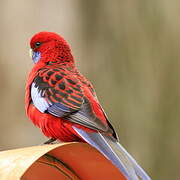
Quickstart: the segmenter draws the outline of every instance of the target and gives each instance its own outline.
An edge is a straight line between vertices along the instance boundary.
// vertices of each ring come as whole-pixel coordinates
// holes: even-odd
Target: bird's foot
[[[44,144],[53,144],[54,141],[56,141],[56,139],[52,138],[43,143]]]

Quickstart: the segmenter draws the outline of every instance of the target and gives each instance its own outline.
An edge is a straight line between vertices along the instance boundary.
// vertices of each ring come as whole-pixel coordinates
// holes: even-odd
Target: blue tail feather
[[[127,179],[128,180],[136,180],[140,179],[137,177],[139,177],[143,180],[151,180],[151,179],[145,172],[137,163],[132,157],[117,141],[117,140],[112,137],[106,135],[101,133],[93,133],[85,132],[84,130],[74,127],[73,127],[76,132],[88,143],[97,149],[107,158],[120,170]]]

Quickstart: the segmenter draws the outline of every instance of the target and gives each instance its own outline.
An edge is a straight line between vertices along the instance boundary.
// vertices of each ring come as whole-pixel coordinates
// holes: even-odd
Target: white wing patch
[[[47,110],[49,106],[50,106],[47,102],[41,95],[41,90],[40,92],[36,86],[35,88],[35,83],[32,83],[31,88],[31,96],[33,103],[38,110],[43,113]]]

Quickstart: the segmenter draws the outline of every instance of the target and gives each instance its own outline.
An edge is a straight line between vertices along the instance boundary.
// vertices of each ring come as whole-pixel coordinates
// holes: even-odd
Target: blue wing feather
[[[65,117],[63,118],[72,122],[77,123],[89,128],[101,131],[106,132],[110,130],[108,126],[104,124],[92,113],[90,105],[87,99],[84,99],[83,105],[79,111],[74,111],[60,102],[52,104],[52,103],[47,101],[44,97],[43,95],[43,91],[38,89],[38,85],[37,87],[35,83],[32,83],[31,90],[31,96],[33,103],[38,110],[43,113],[46,112],[48,112],[53,115],[59,117]]]
[[[33,103],[38,110],[43,113],[47,111],[56,116],[61,117],[66,116],[64,115],[71,112],[70,109],[61,103],[60,102],[55,104],[48,103],[44,97],[42,95],[42,90],[39,90],[38,87],[35,86],[35,83],[32,83],[31,88],[31,96]]]
[[[31,88],[31,96],[33,103],[38,110],[43,113],[44,112],[47,110],[50,105],[41,95],[41,90],[40,92],[36,86],[35,88],[35,83],[32,83]]]
[[[67,115],[72,112],[71,111],[71,110],[63,104],[61,103],[57,103],[53,105],[48,108],[47,111],[55,116],[60,117],[62,117]]]

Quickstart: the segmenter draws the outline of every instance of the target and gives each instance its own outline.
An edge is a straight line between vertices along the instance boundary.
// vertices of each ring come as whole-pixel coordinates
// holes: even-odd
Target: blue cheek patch
[[[40,52],[33,52],[32,58],[35,64],[36,63],[39,61],[39,60],[41,56]]]

